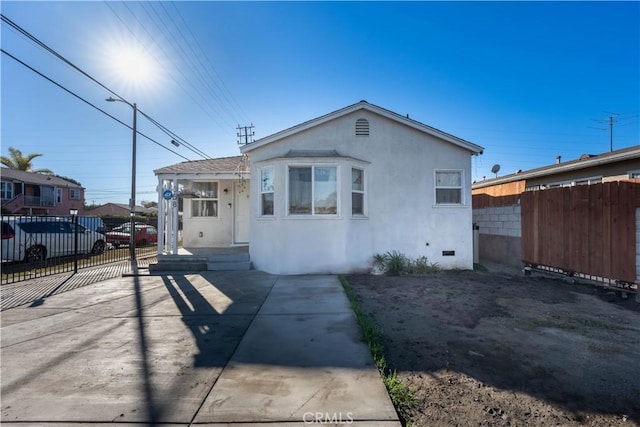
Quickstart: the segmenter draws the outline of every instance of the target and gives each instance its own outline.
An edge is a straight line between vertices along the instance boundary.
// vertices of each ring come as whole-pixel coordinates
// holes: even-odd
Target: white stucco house
[[[241,147],[242,157],[183,163],[156,171],[163,189],[171,181],[174,188],[190,181],[211,190],[217,203],[218,217],[203,219],[191,198],[191,208],[185,203],[183,245],[231,245],[241,243],[248,230],[249,253],[254,268],[274,274],[341,273],[370,270],[373,255],[395,250],[414,258],[423,256],[445,268],[473,268],[471,189],[471,156],[481,154],[482,147],[377,106],[363,101],[300,124]],[[234,169],[229,165],[220,170],[221,162],[231,162],[241,164]],[[228,189],[228,193],[220,194],[221,188]],[[240,213],[239,209],[247,209],[247,215]]]

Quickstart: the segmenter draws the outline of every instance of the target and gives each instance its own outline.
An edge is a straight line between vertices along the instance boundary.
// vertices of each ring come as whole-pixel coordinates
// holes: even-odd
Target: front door
[[[249,183],[247,180],[234,182],[234,244],[243,244],[249,242],[249,220],[250,216]]]

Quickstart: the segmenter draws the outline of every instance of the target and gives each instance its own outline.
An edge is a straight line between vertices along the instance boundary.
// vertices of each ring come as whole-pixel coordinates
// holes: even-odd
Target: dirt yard
[[[627,300],[587,284],[570,284],[558,279],[534,274],[528,278],[518,274],[465,271],[436,273],[431,275],[393,277],[361,275],[347,277],[364,309],[382,329],[386,356],[391,367],[397,371],[402,381],[414,390],[419,403],[411,412],[411,425],[427,426],[640,426],[640,308],[631,294]]]

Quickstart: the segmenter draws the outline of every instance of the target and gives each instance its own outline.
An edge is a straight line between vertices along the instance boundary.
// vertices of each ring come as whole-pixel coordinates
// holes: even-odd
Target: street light
[[[130,233],[129,246],[133,272],[136,273],[137,267],[135,248],[135,202],[136,180],[136,147],[137,125],[137,107],[136,102],[132,104],[125,100],[120,98],[116,99],[112,97],[106,99],[107,102],[122,102],[130,106],[133,110],[133,120],[132,157],[132,171],[130,204]]]

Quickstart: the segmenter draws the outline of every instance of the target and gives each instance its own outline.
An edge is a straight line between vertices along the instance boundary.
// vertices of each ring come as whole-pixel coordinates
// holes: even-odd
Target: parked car
[[[104,222],[102,218],[95,216],[78,216],[77,219],[78,223],[82,225],[86,228],[103,234],[106,232],[106,227]]]
[[[71,255],[75,254],[75,235],[74,224],[68,219],[61,218],[4,216],[0,219],[2,223],[1,248],[2,262],[24,261],[29,262],[34,262],[60,256]],[[78,239],[77,253],[82,254],[101,254],[106,248],[105,237],[101,234],[86,228],[78,223],[77,227]]]
[[[151,244],[157,243],[158,234],[157,230],[154,226],[143,224],[135,224],[134,245],[137,246],[145,246]],[[130,224],[127,223],[117,227],[110,231],[105,233],[107,242],[117,248],[122,245],[130,245]]]

